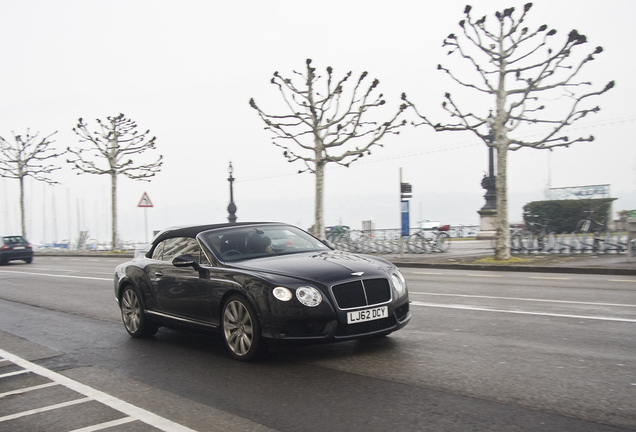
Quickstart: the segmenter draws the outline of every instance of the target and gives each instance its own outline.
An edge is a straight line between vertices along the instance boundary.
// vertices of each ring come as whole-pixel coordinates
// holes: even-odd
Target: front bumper
[[[263,325],[262,334],[264,338],[281,341],[306,341],[311,342],[348,340],[385,335],[400,329],[407,325],[411,318],[408,297],[388,305],[389,309],[388,317],[380,319],[351,324],[346,322],[346,311],[333,312],[326,316],[308,316],[296,319],[282,320],[278,319]]]

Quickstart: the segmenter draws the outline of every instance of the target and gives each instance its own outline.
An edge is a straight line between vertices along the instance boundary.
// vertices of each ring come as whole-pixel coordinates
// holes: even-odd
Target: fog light
[[[292,294],[290,290],[286,288],[282,287],[278,287],[274,288],[273,293],[274,297],[281,301],[288,301],[292,299]]]

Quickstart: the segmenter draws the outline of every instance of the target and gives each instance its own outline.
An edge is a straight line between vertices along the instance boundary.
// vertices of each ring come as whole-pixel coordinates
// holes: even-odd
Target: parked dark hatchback
[[[0,237],[0,264],[5,264],[10,261],[18,260],[22,260],[27,263],[31,263],[33,259],[33,249],[29,242],[25,240],[22,236],[16,235],[11,236],[6,236]]]
[[[281,223],[241,223],[170,228],[158,234],[145,255],[116,267],[115,294],[126,330],[132,337],[148,337],[154,335],[160,326],[191,326],[220,332],[232,356],[239,360],[252,360],[269,343],[275,341],[292,341],[327,342],[386,335],[405,326],[410,321],[408,290],[403,276],[393,264],[381,258],[337,251],[299,228]]]

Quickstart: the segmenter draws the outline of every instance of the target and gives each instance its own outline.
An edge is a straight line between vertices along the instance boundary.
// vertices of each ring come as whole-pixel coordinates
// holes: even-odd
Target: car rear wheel
[[[223,310],[223,332],[224,340],[232,356],[236,359],[243,361],[248,361],[253,359],[258,355],[261,350],[262,346],[260,326],[255,312],[249,301],[242,296],[238,295],[232,295],[225,304]]]
[[[157,332],[158,327],[149,322],[145,315],[143,306],[137,292],[130,286],[125,287],[120,300],[120,305],[123,323],[128,333],[135,338],[143,338],[152,336]]]

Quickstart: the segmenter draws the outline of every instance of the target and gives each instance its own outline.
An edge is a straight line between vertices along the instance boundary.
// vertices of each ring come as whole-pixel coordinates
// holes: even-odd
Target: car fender
[[[123,288],[128,283],[137,289],[139,293],[144,306],[146,309],[157,310],[158,304],[145,273],[141,268],[134,265],[124,265],[116,268],[116,297],[118,302]]]

